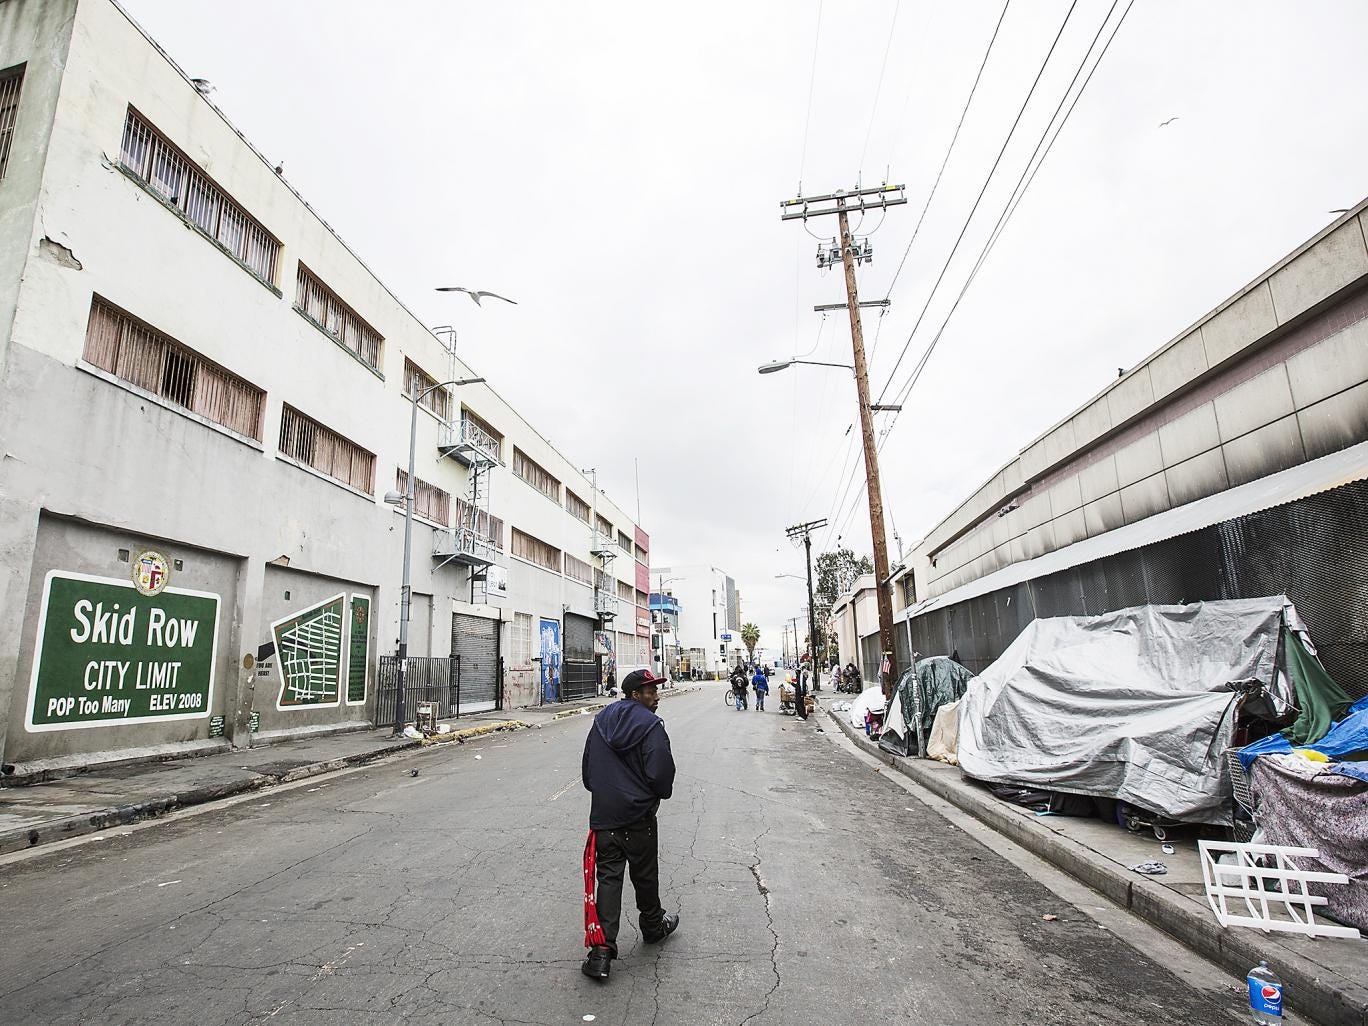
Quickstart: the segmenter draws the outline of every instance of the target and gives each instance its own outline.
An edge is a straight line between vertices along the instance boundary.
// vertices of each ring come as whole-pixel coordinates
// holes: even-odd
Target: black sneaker
[[[648,932],[643,930],[643,940],[650,945],[662,942],[678,928],[680,921],[679,915],[666,913],[658,930]]]
[[[602,946],[594,946],[589,949],[587,957],[581,968],[582,973],[592,979],[603,981],[609,980],[612,956],[610,947]]]

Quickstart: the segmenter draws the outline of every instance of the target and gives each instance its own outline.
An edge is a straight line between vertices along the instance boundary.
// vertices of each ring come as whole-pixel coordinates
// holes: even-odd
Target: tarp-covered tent
[[[852,702],[848,714],[851,724],[858,730],[864,730],[866,712],[883,713],[885,702],[881,687],[875,686],[865,690],[856,698]]]
[[[924,739],[930,734],[937,711],[944,705],[958,700],[964,695],[968,682],[973,676],[972,671],[945,655],[919,659],[914,667],[903,671],[885,719],[880,742],[881,748],[894,754],[904,756],[921,754],[917,737]]]
[[[1229,745],[1239,693],[1260,684],[1274,707],[1289,708],[1293,689],[1279,658],[1285,610],[1288,624],[1299,625],[1285,596],[1173,606],[1139,606],[1093,617],[1064,617],[1035,620],[989,668],[972,680],[959,709],[958,758],[967,775],[984,781],[1029,784],[1053,790],[1120,799],[1176,820],[1222,824],[1228,819],[1229,784],[1222,754]]]
[[[958,765],[957,739],[960,702],[954,702],[942,706],[936,713],[934,722],[927,741],[926,757],[953,765]]]

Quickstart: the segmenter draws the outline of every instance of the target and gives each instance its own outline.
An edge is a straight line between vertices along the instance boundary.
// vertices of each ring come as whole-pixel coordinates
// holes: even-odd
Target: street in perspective
[[[181,4],[171,0],[0,0],[0,936],[0,1024],[756,1024],[1368,1024],[1368,198],[1363,4],[1145,0],[810,0],[677,8],[605,3]]]

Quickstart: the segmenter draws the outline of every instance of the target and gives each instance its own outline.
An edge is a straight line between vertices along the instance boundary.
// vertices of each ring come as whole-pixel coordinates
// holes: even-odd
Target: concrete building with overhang
[[[442,382],[479,376],[444,338],[421,323],[160,47],[111,0],[8,0],[0,5],[0,508],[0,762],[11,780],[114,759],[193,752],[384,722],[393,715],[405,517],[386,493],[405,491],[413,395]],[[489,383],[430,390],[417,410],[410,675],[446,712],[469,710],[592,695],[617,660],[644,664],[649,656],[649,537],[584,471],[594,454],[563,455]]]
[[[931,529],[893,580],[899,644],[924,655],[952,654],[981,671],[1036,617],[1094,614],[1144,603],[1174,603],[1286,593],[1297,604],[1332,675],[1359,693],[1368,690],[1368,337],[1368,207],[1365,200],[1215,307],[1033,441]]]

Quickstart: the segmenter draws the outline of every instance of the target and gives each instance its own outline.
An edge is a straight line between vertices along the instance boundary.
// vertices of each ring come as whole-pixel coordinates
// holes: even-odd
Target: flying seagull
[[[1174,116],[1160,123],[1158,127],[1165,127],[1178,119],[1182,116]]]
[[[435,291],[446,292],[459,292],[467,294],[477,305],[481,305],[482,298],[487,297],[498,299],[514,305],[518,305],[516,301],[489,291],[482,290],[478,291],[456,286],[438,287]]]

